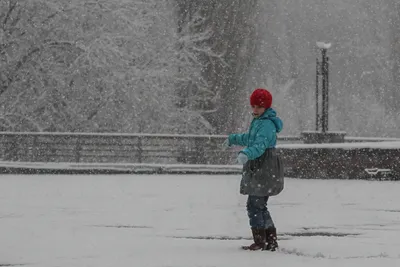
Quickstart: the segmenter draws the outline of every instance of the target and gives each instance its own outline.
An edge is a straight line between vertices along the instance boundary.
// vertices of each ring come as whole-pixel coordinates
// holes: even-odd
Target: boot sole
[[[241,248],[242,250],[255,251],[261,251],[262,249],[263,248],[255,249],[251,249],[250,246],[242,246]]]
[[[242,246],[241,248],[242,250],[255,251],[269,251],[273,252],[277,251],[278,247],[267,249],[266,248],[252,249],[248,246]]]

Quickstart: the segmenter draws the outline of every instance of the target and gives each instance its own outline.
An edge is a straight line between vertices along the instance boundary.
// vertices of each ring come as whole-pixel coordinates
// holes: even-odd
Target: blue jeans
[[[247,211],[251,228],[266,229],[271,227],[275,227],[272,219],[267,207],[268,196],[262,197],[249,195],[248,197],[247,204]]]

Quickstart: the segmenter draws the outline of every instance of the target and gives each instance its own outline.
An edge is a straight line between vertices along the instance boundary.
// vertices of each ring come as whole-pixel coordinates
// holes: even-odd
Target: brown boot
[[[259,250],[263,250],[265,249],[266,235],[265,237],[266,232],[265,229],[251,228],[252,232],[254,243],[249,246],[243,246],[242,248],[246,250],[250,250],[254,251]]]
[[[271,227],[266,229],[265,228],[266,243],[265,250],[274,251],[278,248],[277,236],[277,232],[275,227]]]

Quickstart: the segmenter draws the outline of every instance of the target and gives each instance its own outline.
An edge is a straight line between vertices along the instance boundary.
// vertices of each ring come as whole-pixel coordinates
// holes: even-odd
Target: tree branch
[[[13,12],[17,5],[17,1],[14,2],[14,3],[10,0],[9,3],[9,8],[7,12],[3,21],[3,28],[5,31],[5,26],[7,23],[10,17],[12,12]]]

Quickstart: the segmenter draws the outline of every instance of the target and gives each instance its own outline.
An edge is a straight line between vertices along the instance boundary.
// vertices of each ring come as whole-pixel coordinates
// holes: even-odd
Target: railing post
[[[37,157],[38,159],[38,136],[36,135],[34,135],[32,141],[31,156],[30,161],[32,162],[36,162],[38,161]]]
[[[79,139],[78,137],[76,142],[75,149],[75,162],[78,162],[79,163],[81,159],[81,152],[82,146],[80,137]]]
[[[204,139],[204,142],[202,142],[203,139],[200,137],[195,137],[194,140],[195,145],[195,149],[196,153],[195,152],[193,158],[190,163],[195,164],[206,164],[207,162],[205,155],[205,151],[204,148],[206,144]]]
[[[143,158],[142,152],[143,154],[142,141],[142,136],[138,136],[137,148],[138,154],[138,163],[142,163],[143,159],[142,156]]]

